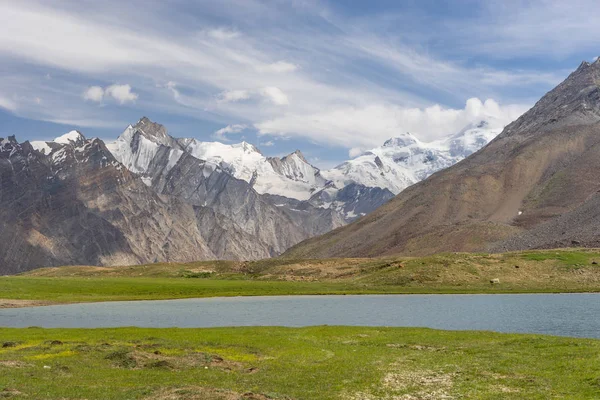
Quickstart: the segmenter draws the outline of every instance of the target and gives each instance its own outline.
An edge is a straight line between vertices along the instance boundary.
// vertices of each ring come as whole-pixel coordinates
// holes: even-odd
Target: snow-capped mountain
[[[157,175],[155,166],[161,166],[163,175],[168,173],[185,153],[206,162],[206,168],[218,168],[238,179],[245,181],[259,194],[270,195],[274,205],[286,203],[276,199],[281,197],[308,202],[315,207],[332,210],[338,213],[348,222],[367,214],[385,203],[404,189],[437,171],[449,167],[482,147],[499,133],[501,129],[491,128],[486,120],[469,127],[445,139],[429,143],[420,141],[409,132],[388,140],[380,147],[375,148],[330,170],[322,171],[310,164],[298,150],[282,158],[264,156],[258,148],[246,142],[227,144],[216,142],[202,142],[192,138],[172,138],[164,127],[160,128],[147,118],[143,118],[134,126],[129,126],[115,142],[107,145],[109,149],[130,171],[140,174],[144,182],[150,186]]]
[[[231,145],[218,142],[201,142],[194,139],[179,139],[178,141],[182,148],[197,158],[216,164],[237,178],[248,182],[260,194],[266,193],[301,200],[308,200],[313,192],[322,186],[326,182],[319,174],[319,170],[310,164],[299,150],[283,158],[272,157],[266,157],[254,146],[246,142]]]
[[[64,144],[65,145],[72,144],[70,145],[81,146],[87,139],[78,131],[74,130],[56,138],[52,141],[31,141],[30,143],[34,149],[40,152],[45,155],[49,155],[55,150],[62,148]]]
[[[174,139],[165,130],[157,133],[152,131],[150,119],[143,118],[134,126],[129,126],[116,141],[107,145],[113,154],[129,169],[133,172],[145,175],[153,159],[157,157],[159,151],[169,152],[159,156],[168,158],[166,166],[167,171],[174,166],[184,153],[188,153],[196,158],[219,167],[236,178],[248,182],[260,194],[266,193],[301,200],[308,200],[313,192],[324,186],[325,180],[319,176],[319,170],[310,164],[299,151],[282,158],[266,157],[254,146],[246,142],[235,144],[226,144],[218,142],[201,142],[191,138]],[[141,135],[134,135],[139,131]],[[161,145],[165,147],[161,151]]]
[[[427,143],[419,140],[409,132],[387,140],[382,146],[369,150],[356,158],[345,162],[332,169],[320,172],[322,176],[333,183],[336,188],[340,189],[352,183],[362,184],[366,187],[378,187],[388,189],[396,195],[407,187],[424,179],[437,171],[448,167],[465,158],[484,146],[501,132],[502,128],[490,128],[487,122],[483,121],[476,125],[467,127],[460,132],[445,139]]]

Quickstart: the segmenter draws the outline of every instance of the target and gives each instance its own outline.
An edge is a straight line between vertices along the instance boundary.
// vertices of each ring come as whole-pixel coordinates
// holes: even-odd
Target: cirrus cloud
[[[223,102],[236,102],[246,100],[250,98],[250,93],[246,90],[227,90],[229,91],[224,91],[220,93],[218,97],[218,101]]]

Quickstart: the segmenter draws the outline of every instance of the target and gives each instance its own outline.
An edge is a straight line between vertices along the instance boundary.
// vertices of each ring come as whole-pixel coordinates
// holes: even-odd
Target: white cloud
[[[269,72],[282,73],[292,72],[298,69],[298,65],[283,61],[279,61],[274,63],[258,67],[259,71],[265,72]]]
[[[250,98],[250,93],[246,90],[230,90],[228,91],[224,91],[220,93],[218,97],[218,101],[223,102],[236,102],[246,100]]]
[[[132,92],[130,84],[121,85],[117,84],[113,84],[104,89],[99,86],[91,86],[84,92],[83,97],[84,99],[96,102],[100,102],[107,97],[111,97],[121,104],[125,104],[127,102],[133,102],[138,99],[138,94]]]
[[[175,82],[171,81],[168,81],[166,85],[162,86],[162,87],[166,87],[172,93],[175,100],[180,100],[181,96],[181,95],[178,89],[177,90],[177,85]],[[159,84],[158,87],[161,87]]]
[[[0,95],[0,108],[3,108],[10,111],[14,111],[17,110],[17,106],[15,102],[7,98]]]
[[[102,87],[98,86],[92,86],[85,90],[83,97],[84,99],[96,102],[101,102],[104,96],[104,90]]]
[[[289,101],[288,97],[282,90],[277,87],[270,86],[272,87],[266,87],[261,90],[261,94],[268,99],[273,103],[277,105],[288,105]]]
[[[348,152],[348,154],[350,158],[354,158],[360,155],[364,152],[364,150],[358,147],[352,147]]]
[[[255,125],[261,135],[290,135],[307,137],[317,142],[352,148],[349,156],[355,156],[361,148],[367,148],[380,145],[389,138],[403,132],[411,132],[424,141],[432,141],[457,132],[471,123],[476,123],[484,119],[488,120],[496,127],[502,127],[514,120],[526,110],[525,106],[509,106],[503,107],[493,100],[489,99],[483,102],[475,97],[467,101],[464,109],[445,108],[438,105],[425,108],[408,108],[385,104],[371,105],[364,107],[339,107],[309,115],[289,114]]]
[[[221,40],[230,40],[240,36],[239,32],[231,30],[226,28],[221,27],[219,28],[218,28],[207,31],[207,35],[214,39]]]
[[[260,144],[261,147],[271,147],[275,145],[275,142],[271,140],[268,141]]]
[[[120,85],[114,84],[105,89],[105,95],[113,97],[116,100],[121,104],[128,102],[133,102],[138,99],[138,94],[132,92],[129,84]]]
[[[214,132],[213,136],[216,138],[223,140],[228,140],[227,136],[225,135],[232,134],[238,134],[242,132],[246,129],[247,129],[247,126],[242,124],[236,124],[232,125],[229,125]]]

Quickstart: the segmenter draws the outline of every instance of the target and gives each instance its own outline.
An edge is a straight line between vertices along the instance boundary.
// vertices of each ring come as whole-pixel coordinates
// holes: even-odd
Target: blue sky
[[[174,136],[234,142],[245,140],[257,145],[266,155],[282,155],[300,148],[315,165],[327,168],[359,151],[380,145],[388,138],[408,130],[426,142],[457,132],[465,126],[488,116],[502,126],[517,117],[585,60],[592,61],[597,53],[600,24],[591,16],[600,15],[600,2],[587,0],[560,1],[550,0],[460,1],[406,0],[402,1],[224,0],[70,1],[0,0],[0,137],[15,134],[19,140],[50,139],[72,129],[110,141],[117,137],[127,125],[145,115],[165,125]]]

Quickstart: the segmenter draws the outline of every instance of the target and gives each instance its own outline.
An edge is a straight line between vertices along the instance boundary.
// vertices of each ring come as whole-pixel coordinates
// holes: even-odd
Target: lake
[[[533,333],[578,337],[600,338],[600,294],[512,294],[508,295],[376,295],[244,297],[92,303],[13,309],[0,309],[0,327],[26,327],[30,326],[72,328],[91,328],[129,326],[148,327],[211,327],[244,326],[282,326],[295,327],[319,325],[387,326],[392,327],[426,327],[449,330],[487,330],[500,332]]]

